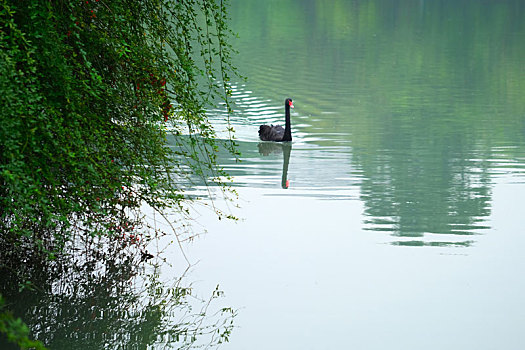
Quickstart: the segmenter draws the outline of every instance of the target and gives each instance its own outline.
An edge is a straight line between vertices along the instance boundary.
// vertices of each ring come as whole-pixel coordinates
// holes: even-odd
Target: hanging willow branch
[[[195,177],[227,187],[227,177],[216,163],[217,143],[215,131],[205,115],[210,106],[221,104],[230,112],[228,77],[236,72],[231,63],[232,48],[228,42],[231,33],[227,26],[226,8],[221,0],[196,0],[28,1],[1,0],[0,5],[0,141],[0,238],[6,242],[24,242],[52,254],[60,251],[75,234],[110,236],[141,226],[142,216],[134,215],[145,202],[157,210],[182,210],[188,198],[184,191]],[[229,135],[230,150],[234,152],[233,133]]]

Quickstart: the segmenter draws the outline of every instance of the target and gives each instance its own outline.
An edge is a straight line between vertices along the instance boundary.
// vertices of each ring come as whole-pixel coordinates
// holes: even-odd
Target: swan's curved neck
[[[283,139],[283,141],[290,141],[292,140],[291,127],[290,110],[290,107],[288,103],[286,103],[285,106],[285,129]]]

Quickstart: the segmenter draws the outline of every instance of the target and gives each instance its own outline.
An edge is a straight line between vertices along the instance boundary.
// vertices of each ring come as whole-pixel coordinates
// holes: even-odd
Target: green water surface
[[[524,257],[525,241],[525,3],[520,1],[257,1],[232,1],[231,17],[233,28],[239,35],[237,65],[248,80],[235,83],[236,114],[232,118],[242,154],[240,163],[225,155],[221,162],[232,175],[240,195],[239,224],[228,224],[204,215],[201,219],[210,233],[189,250],[194,259],[201,260],[194,275],[206,285],[218,280],[235,306],[242,308],[236,322],[238,326],[225,349],[520,349],[525,346]],[[293,142],[289,144],[263,143],[257,140],[258,125],[283,123],[285,97],[295,100],[292,114]],[[210,114],[219,127],[224,127],[223,115],[218,110]]]

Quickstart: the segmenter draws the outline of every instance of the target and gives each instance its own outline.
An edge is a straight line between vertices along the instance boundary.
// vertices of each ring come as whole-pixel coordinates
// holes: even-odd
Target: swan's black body
[[[291,129],[290,110],[293,106],[292,99],[289,98],[285,100],[285,128],[279,125],[274,126],[272,125],[261,125],[259,131],[259,136],[262,141],[272,141],[283,142],[292,140]]]

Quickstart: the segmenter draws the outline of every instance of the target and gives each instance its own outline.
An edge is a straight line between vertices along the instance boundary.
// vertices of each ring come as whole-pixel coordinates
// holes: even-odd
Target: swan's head
[[[291,98],[287,98],[285,102],[285,106],[289,106],[290,108],[294,108],[293,102]]]

